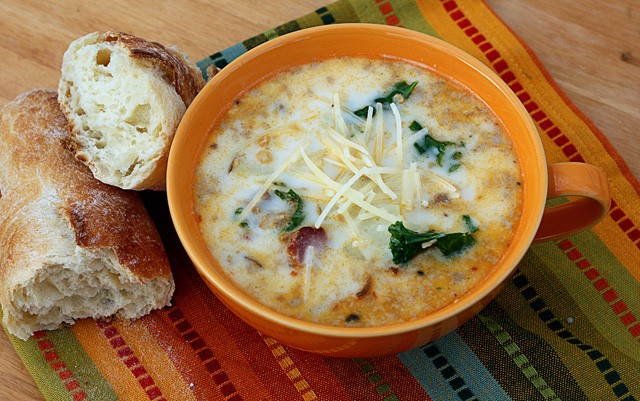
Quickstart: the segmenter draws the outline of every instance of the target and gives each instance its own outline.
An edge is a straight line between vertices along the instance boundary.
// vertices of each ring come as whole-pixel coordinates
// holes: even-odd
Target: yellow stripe
[[[424,17],[436,32],[438,36],[449,43],[462,49],[481,61],[485,62],[483,53],[455,23],[451,18],[440,1],[426,0],[417,0],[417,4]],[[460,4],[460,0],[456,1]]]
[[[263,339],[287,376],[292,382],[305,401],[309,401],[318,400],[317,396],[308,383],[302,376],[300,372],[295,365],[293,361],[287,354],[286,350],[276,341],[269,337],[260,334]]]
[[[126,342],[128,346],[134,350],[136,356],[160,389],[165,399],[170,400],[193,401],[197,401],[197,399],[174,366],[171,360],[161,347],[155,341],[149,340],[154,337],[147,331],[147,327],[140,321],[134,321],[136,322],[123,324],[115,323],[114,325],[118,330]]]

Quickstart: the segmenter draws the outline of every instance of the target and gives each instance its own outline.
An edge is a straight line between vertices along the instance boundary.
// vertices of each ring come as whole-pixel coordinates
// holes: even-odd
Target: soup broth
[[[507,134],[490,110],[474,94],[429,70],[402,61],[360,58],[335,58],[304,65],[274,75],[238,98],[211,132],[196,172],[195,201],[200,227],[210,251],[230,277],[257,301],[286,315],[318,323],[341,326],[379,326],[411,320],[448,305],[478,283],[497,264],[508,247],[521,214],[522,192],[520,167]]]

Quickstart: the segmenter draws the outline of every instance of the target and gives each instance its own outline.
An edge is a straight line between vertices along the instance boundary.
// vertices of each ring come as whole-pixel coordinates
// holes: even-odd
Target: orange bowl
[[[507,85],[482,63],[464,52],[438,39],[413,31],[389,26],[360,24],[342,24],[307,29],[279,37],[245,53],[214,76],[189,107],[174,138],[168,162],[167,189],[170,211],[177,233],[200,275],[219,299],[238,316],[264,334],[295,348],[331,356],[362,357],[396,353],[425,344],[455,329],[479,312],[497,293],[512,273],[534,239],[543,215],[548,185],[547,166],[542,146],[535,127],[527,112]],[[524,193],[521,218],[517,226],[513,240],[499,263],[490,274],[456,302],[412,321],[377,327],[354,328],[329,326],[296,319],[270,309],[250,297],[227,276],[216,259],[209,252],[199,229],[194,201],[194,174],[210,132],[237,98],[267,78],[290,67],[328,58],[350,56],[400,59],[433,71],[467,88],[478,96],[493,112],[504,126],[512,141],[523,172]]]

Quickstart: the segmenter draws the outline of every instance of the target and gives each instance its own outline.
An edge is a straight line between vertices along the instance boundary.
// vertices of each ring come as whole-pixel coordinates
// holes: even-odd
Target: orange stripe
[[[103,376],[110,384],[120,400],[148,400],[148,397],[128,368],[122,362],[102,333],[100,329],[94,321],[90,319],[84,319],[75,323],[72,328],[78,340]]]
[[[269,384],[269,388],[264,390],[271,393],[271,398],[286,399],[296,399],[300,397],[299,393],[274,357],[271,351],[266,345],[260,333],[243,322],[220,304],[215,315],[219,322],[225,322],[225,327],[235,348],[241,352],[246,361],[251,366],[256,382]],[[313,364],[312,370],[314,374],[323,375],[326,369],[319,356],[307,353],[301,362]],[[319,385],[321,390],[325,384],[335,383],[332,376],[318,378],[321,384],[309,382],[310,387],[316,389],[315,385]],[[334,387],[327,393],[328,399],[332,399],[335,393],[338,397],[341,389]],[[324,398],[318,393],[319,398]],[[300,370],[304,377],[304,371]]]
[[[116,352],[120,360],[130,371],[137,381],[140,386],[146,393],[149,400],[162,401],[166,401],[160,389],[156,384],[154,380],[145,367],[136,356],[116,327],[110,322],[105,322],[99,321],[95,323],[109,343],[114,352]]]
[[[347,399],[351,398],[348,392],[344,390],[342,382],[337,377],[328,365],[326,361],[329,357],[324,357],[320,355],[310,353],[285,346],[283,346],[286,350],[289,357],[294,361],[297,368],[313,390],[319,399],[323,400],[328,399]]]
[[[251,396],[261,399],[272,398],[271,390],[266,388],[265,383],[270,386],[272,382],[263,382],[256,372],[254,367],[245,355],[245,350],[239,349],[236,337],[243,337],[246,331],[250,332],[255,330],[244,324],[223,305],[203,282],[194,270],[193,266],[184,261],[174,271],[174,276],[176,280],[176,293],[174,297],[174,304],[185,317],[181,318],[188,323],[211,351],[236,389],[251,389]],[[196,341],[186,330],[193,355],[200,360],[192,345]],[[243,327],[241,334],[235,333],[239,326]],[[254,338],[255,344],[260,344]],[[201,345],[198,341],[195,346]],[[200,366],[205,366],[200,362]]]
[[[179,373],[174,367],[164,349],[152,339],[146,325],[143,321],[137,320],[132,322],[116,322],[109,326],[117,330],[120,336],[125,343],[125,347],[118,348],[117,352],[122,361],[132,372],[147,394],[158,399],[189,401],[197,401],[189,383],[183,380]],[[129,350],[133,351],[134,355],[127,355]],[[162,313],[157,311],[152,314]]]
[[[261,333],[261,336],[276,359],[283,371],[301,395],[304,401],[308,401],[317,400],[318,398],[314,391],[313,391],[296,366],[292,359],[288,356],[287,351],[283,348],[281,344],[269,337],[263,336]]]
[[[187,320],[183,312],[178,307],[174,306],[167,311],[167,315],[186,343],[189,343],[194,352],[196,352],[204,367],[209,373],[213,382],[217,387],[222,395],[227,400],[240,401],[243,399],[218,359],[213,352],[207,343],[194,328],[192,324]]]
[[[210,373],[207,371],[202,363],[202,356],[193,354],[193,349],[188,342],[186,342],[172,323],[165,313],[156,313],[146,316],[142,319],[146,326],[149,333],[163,350],[173,366],[179,373],[184,381],[193,393],[196,399],[201,400],[224,400],[221,394],[216,386],[212,385]]]

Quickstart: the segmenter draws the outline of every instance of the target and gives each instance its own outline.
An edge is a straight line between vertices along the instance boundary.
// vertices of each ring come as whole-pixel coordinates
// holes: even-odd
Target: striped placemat
[[[204,72],[209,65],[222,67],[252,47],[285,33],[316,25],[346,22],[363,22],[397,25],[434,35],[463,49],[494,69],[518,96],[537,124],[549,161],[585,161],[603,167],[610,181],[613,200],[610,214],[596,228],[562,240],[532,246],[511,281],[486,309],[455,332],[426,346],[394,356],[365,359],[343,359],[322,357],[292,349],[258,333],[231,314],[209,291],[191,265],[173,231],[163,194],[147,194],[146,203],[164,238],[171,260],[177,285],[173,306],[129,324],[84,320],[67,329],[38,333],[29,341],[10,340],[47,400],[342,400],[634,400],[640,396],[640,310],[640,187],[622,160],[597,128],[564,96],[526,45],[480,0],[341,0],[217,53],[198,63]]]

